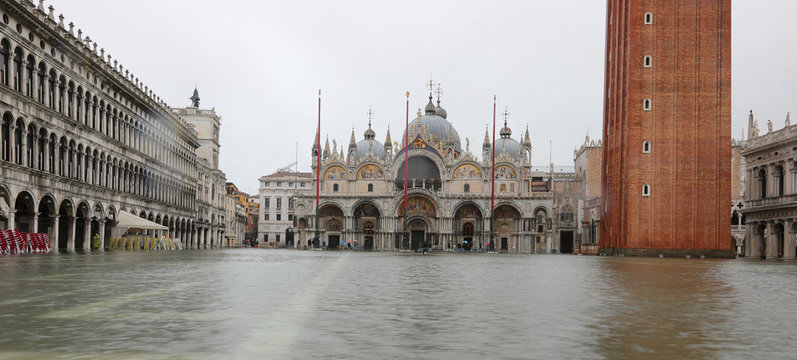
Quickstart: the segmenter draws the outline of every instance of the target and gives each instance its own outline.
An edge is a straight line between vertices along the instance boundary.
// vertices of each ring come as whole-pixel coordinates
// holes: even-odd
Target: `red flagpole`
[[[321,91],[319,88],[318,95],[318,118],[317,127],[318,131],[317,136],[318,149],[317,156],[317,172],[316,195],[316,210],[318,210],[320,199],[320,182],[321,160],[321,154],[320,135],[321,113]]]
[[[408,90],[406,93],[406,106],[405,133],[405,159],[404,190],[404,238],[403,242],[407,240],[408,233],[407,224],[407,203],[408,169],[409,166],[408,161],[409,144],[408,139],[408,122],[409,100],[410,93]]]
[[[493,114],[493,125],[492,148],[492,159],[491,190],[491,215],[490,240],[492,246],[493,238],[494,212],[495,179],[495,148],[496,144],[495,139],[496,130],[495,132],[496,124],[496,95],[494,95]]]
[[[319,231],[319,215],[320,193],[320,182],[321,160],[321,150],[320,135],[321,113],[321,88],[318,91],[318,121],[317,126],[318,130],[317,135],[317,142],[318,146],[317,151],[317,168],[316,195],[315,228],[315,239],[320,240]]]

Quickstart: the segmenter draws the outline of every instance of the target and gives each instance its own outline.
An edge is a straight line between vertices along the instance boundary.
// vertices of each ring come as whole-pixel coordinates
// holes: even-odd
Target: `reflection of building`
[[[258,239],[263,247],[269,244],[275,246],[292,245],[297,243],[292,239],[295,227],[294,214],[294,203],[296,194],[309,192],[311,185],[311,178],[312,174],[304,172],[279,171],[272,174],[260,177],[259,200],[258,204],[260,211],[259,222],[254,239]]]
[[[751,114],[750,135],[742,151],[746,163],[745,172],[745,202],[742,211],[746,219],[747,234],[744,252],[747,257],[758,257],[763,256],[769,259],[794,259],[797,234],[797,150],[797,125],[791,125],[788,117],[784,128],[773,132],[771,121],[768,126],[769,130],[767,134],[759,136]]]
[[[697,0],[674,3],[637,2],[624,0],[610,0],[608,4],[603,154],[604,163],[600,247],[605,254],[651,255],[701,255],[717,257],[732,257],[735,243],[731,241],[728,203],[731,199],[730,178],[731,144],[731,0],[719,0],[708,6],[699,6]]]
[[[312,150],[313,169],[321,174],[321,199],[318,228],[321,242],[334,245],[351,242],[364,249],[417,249],[424,243],[437,250],[476,249],[485,247],[490,240],[491,148],[489,133],[485,135],[480,159],[470,152],[469,139],[463,144],[457,131],[447,119],[448,115],[438,101],[434,104],[430,95],[428,104],[409,125],[408,209],[405,215],[403,203],[405,163],[405,146],[393,143],[388,129],[384,145],[378,141],[370,125],[358,143],[353,132],[347,148],[332,146],[326,141],[324,148],[316,141]],[[555,242],[555,225],[551,220],[553,198],[548,171],[534,171],[531,166],[531,145],[528,129],[520,141],[514,140],[505,120],[496,143],[494,238],[497,250],[513,252],[558,252],[561,245]],[[315,215],[315,176],[312,176],[312,186],[300,193],[296,203],[297,230],[303,243],[313,238],[316,230]],[[316,157],[322,151],[321,169],[316,168]],[[405,216],[408,238],[403,238]],[[572,249],[572,242],[562,249]]]
[[[259,193],[254,195],[248,196],[247,201],[245,208],[246,218],[245,238],[249,240],[254,240],[258,238],[259,219],[260,213],[260,197]]]
[[[90,249],[91,238],[99,235],[105,248],[114,230],[120,212],[125,211],[169,227],[165,235],[182,241],[188,247],[211,246],[203,232],[207,217],[196,212],[200,196],[197,183],[198,151],[203,141],[201,136],[146,86],[114,60],[80,31],[66,26],[49,11],[29,1],[1,1],[0,8],[3,18],[0,24],[0,116],[2,120],[0,203],[0,222],[3,228],[17,228],[22,231],[48,233],[54,250]]]

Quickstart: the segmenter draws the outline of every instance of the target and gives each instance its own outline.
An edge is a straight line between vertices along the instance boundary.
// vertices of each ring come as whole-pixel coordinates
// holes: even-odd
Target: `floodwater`
[[[794,342],[797,337],[797,263],[732,260],[617,258],[557,255],[436,254],[422,255],[387,252],[337,252],[249,249],[209,251],[136,252],[0,257],[0,359],[82,358],[145,359],[462,359],[676,359],[797,358]]]

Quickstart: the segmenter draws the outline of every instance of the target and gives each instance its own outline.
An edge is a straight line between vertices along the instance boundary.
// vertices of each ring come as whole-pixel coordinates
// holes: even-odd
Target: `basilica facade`
[[[437,250],[454,250],[473,251],[487,248],[491,242],[497,251],[536,253],[559,252],[558,235],[552,209],[554,205],[551,174],[544,171],[534,171],[531,165],[531,144],[528,128],[519,141],[513,138],[506,121],[495,144],[495,208],[491,207],[492,146],[489,133],[485,133],[480,156],[472,153],[467,138],[464,145],[458,132],[449,121],[447,112],[430,94],[428,103],[409,124],[406,145],[404,136],[395,144],[388,129],[384,143],[378,141],[370,123],[359,142],[353,130],[347,149],[330,147],[328,138],[322,150],[318,137],[312,149],[313,173],[312,188],[297,193],[295,205],[295,224],[299,240],[304,244],[318,237],[318,242],[332,248],[351,245],[364,249],[390,250],[405,249],[416,250],[424,246]],[[316,177],[320,179],[320,202],[316,208]],[[404,195],[405,186],[407,191],[407,205],[405,214]],[[409,160],[405,183],[405,157]],[[317,157],[320,151],[322,156],[319,168]]]

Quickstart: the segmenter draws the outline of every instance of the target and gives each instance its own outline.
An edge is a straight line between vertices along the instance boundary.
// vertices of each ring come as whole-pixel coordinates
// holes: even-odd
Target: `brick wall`
[[[609,170],[602,173],[603,193],[603,213],[601,225],[601,247],[640,249],[731,250],[729,207],[731,196],[730,105],[731,77],[731,0],[705,1],[698,0],[666,1],[608,0],[603,155]],[[651,196],[642,197],[643,184],[651,185]],[[652,146],[650,154],[643,153],[643,141],[650,141]],[[644,67],[643,60],[646,55],[652,56],[652,67]],[[651,111],[643,110],[644,99],[651,99]],[[645,24],[645,14],[652,13],[652,24]]]

